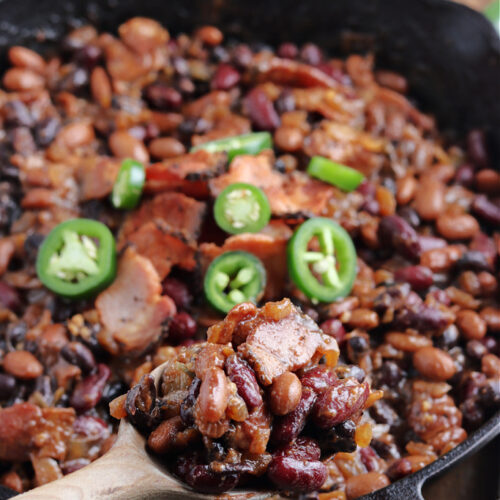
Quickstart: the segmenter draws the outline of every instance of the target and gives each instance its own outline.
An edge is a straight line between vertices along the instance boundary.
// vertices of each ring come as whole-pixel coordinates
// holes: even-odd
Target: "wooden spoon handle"
[[[151,460],[144,448],[144,440],[131,425],[121,425],[118,440],[109,452],[91,464],[56,481],[47,484],[30,491],[16,498],[30,500],[79,500],[102,499],[125,500],[164,498],[175,499],[202,498],[202,496],[186,489],[178,482],[163,472],[160,466]]]

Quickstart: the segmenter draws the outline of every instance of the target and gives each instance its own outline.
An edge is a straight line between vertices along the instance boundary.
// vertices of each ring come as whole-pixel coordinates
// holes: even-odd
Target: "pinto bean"
[[[299,151],[302,147],[303,141],[303,136],[300,130],[297,128],[282,126],[275,130],[274,139],[277,146],[284,151],[291,152]]]
[[[5,371],[17,378],[29,380],[30,379],[34,379],[40,376],[43,372],[43,366],[34,355],[27,351],[13,351],[6,354],[3,360],[3,367]]]
[[[469,239],[476,235],[480,230],[479,224],[475,218],[468,214],[442,214],[437,218],[436,226],[439,233],[444,237],[450,240]]]
[[[109,146],[114,156],[121,158],[132,158],[142,163],[149,163],[149,154],[143,142],[135,138],[128,132],[124,130],[118,130],[111,134],[108,140]]]
[[[217,28],[213,26],[204,26],[197,31],[196,35],[201,41],[207,45],[212,46],[216,46],[220,44],[223,40],[223,35],[221,31]]]
[[[73,149],[90,144],[95,138],[94,129],[89,123],[81,122],[75,122],[64,126],[58,133],[55,140],[59,144],[69,149]]]
[[[103,68],[98,66],[99,67],[95,67],[91,74],[90,84],[91,88],[92,95],[95,101],[96,101],[104,108],[109,108],[111,105],[112,94],[112,90],[110,80],[106,72]]]
[[[9,49],[8,56],[11,63],[15,66],[22,68],[26,68],[31,70],[44,76],[46,69],[47,65],[42,57],[34,51],[22,46],[14,46]]]
[[[456,368],[452,358],[449,354],[442,350],[437,348],[428,346],[429,347],[424,347],[415,352],[413,356],[413,363],[418,372],[432,380],[443,381],[447,380],[455,374]]]
[[[285,415],[293,411],[298,406],[302,393],[302,386],[300,381],[294,373],[286,372],[275,379],[270,389],[269,398],[270,406],[273,413],[277,415]]]
[[[422,335],[411,335],[399,332],[390,332],[386,334],[385,339],[388,343],[397,349],[406,352],[415,352],[424,347],[432,346],[432,341],[428,338]]]
[[[37,73],[29,69],[16,67],[10,69],[4,74],[3,81],[4,86],[9,90],[18,91],[41,89],[45,84],[45,79]]]
[[[481,369],[484,374],[489,377],[500,377],[500,358],[493,354],[486,354],[481,361]]]
[[[118,30],[121,38],[131,49],[140,54],[146,53],[158,47],[164,46],[169,41],[169,34],[167,30],[162,27],[160,23],[152,19],[141,17],[134,17],[120,26]]]
[[[150,142],[148,147],[151,154],[154,157],[162,159],[170,158],[178,156],[185,154],[186,150],[183,144],[178,140],[174,138],[170,137],[164,137],[155,139]]]
[[[445,204],[445,200],[444,196],[445,192],[445,185],[440,181],[432,177],[426,177],[420,182],[415,199],[415,208],[422,219],[427,220],[434,220],[438,218],[444,210]]]
[[[370,472],[353,476],[347,479],[346,486],[346,492],[348,500],[354,499],[387,486],[390,484],[389,478],[384,474],[377,472]]]
[[[201,412],[202,419],[207,422],[217,422],[223,417],[228,403],[229,393],[229,386],[224,371],[220,368],[214,367],[207,370],[201,385],[198,401],[199,408]]]
[[[457,313],[457,325],[459,329],[463,335],[467,340],[479,340],[483,338],[486,334],[487,330],[487,326],[486,322],[482,319],[480,315],[473,311],[469,310],[462,310]]]
[[[409,203],[414,197],[417,190],[418,185],[416,179],[412,176],[406,176],[399,179],[396,184],[396,199],[399,205],[405,205]]]

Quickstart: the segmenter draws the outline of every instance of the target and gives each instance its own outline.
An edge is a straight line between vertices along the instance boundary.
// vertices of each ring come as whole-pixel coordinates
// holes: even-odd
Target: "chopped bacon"
[[[339,83],[322,71],[313,66],[288,59],[283,59],[275,57],[263,57],[255,59],[257,63],[253,70],[257,72],[257,82],[271,82],[290,87],[306,87],[304,88],[316,87],[337,88]]]
[[[313,362],[317,362],[324,354],[328,365],[333,366],[337,363],[339,351],[336,341],[331,337],[326,336],[313,320],[299,312],[289,299],[284,299],[279,302],[270,302],[260,309],[253,307],[253,313],[249,310],[252,306],[248,304],[238,306],[233,310],[234,314],[229,313],[228,318],[210,328],[207,333],[209,342],[230,341],[234,343],[242,342],[238,347],[238,351],[253,367],[256,372],[260,382],[264,385],[270,385],[276,377],[287,371],[295,371]],[[241,315],[239,322],[235,315]]]
[[[92,157],[81,164],[77,171],[77,178],[80,188],[80,197],[82,201],[103,198],[111,193],[115,181],[120,167],[119,162],[115,159],[104,157]]]
[[[150,222],[154,222],[160,226],[163,231],[179,235],[186,241],[190,243],[196,242],[205,213],[205,204],[195,200],[180,193],[172,192],[167,192],[156,196],[152,199],[141,204],[140,208],[129,214],[123,225],[120,236],[121,242],[130,234],[136,231],[143,225]]]
[[[146,190],[150,192],[169,191],[179,190],[188,195],[194,196],[198,198],[203,198],[208,196],[207,180],[224,172],[227,161],[227,157],[226,153],[211,153],[202,150],[191,153],[150,165],[146,171]]]
[[[192,143],[194,146],[211,141],[217,140],[228,137],[240,135],[251,132],[251,127],[250,122],[248,119],[235,114],[230,114],[223,117],[215,122],[213,128],[208,132],[202,135],[193,135],[192,139]]]
[[[102,324],[104,328],[99,335],[99,340],[105,348],[114,354],[122,353],[132,355],[141,354],[160,339],[165,321],[174,315],[176,311],[174,303],[169,297],[161,296],[161,283],[158,275],[150,261],[136,253],[132,248],[128,248],[120,260],[116,279],[111,286],[99,294],[96,301],[96,306]]]
[[[286,176],[273,169],[270,154],[264,153],[256,156],[248,156],[244,155],[236,157],[232,162],[227,173],[209,181],[209,185],[212,196],[216,197],[224,188],[234,183],[241,182],[249,183],[257,186],[264,190],[269,200],[273,215],[282,216],[300,214],[320,215],[326,207],[329,199],[333,196],[333,188],[325,183],[316,180],[301,172],[296,172]]]
[[[202,271],[209,265],[211,261],[219,255],[227,251],[242,250],[253,254],[261,259],[266,269],[267,279],[264,295],[264,300],[273,300],[283,295],[288,274],[286,256],[286,248],[287,242],[292,235],[292,231],[284,222],[277,220],[272,222],[259,233],[246,233],[229,237],[221,248],[212,243],[205,243],[200,245],[200,253],[201,257]]]
[[[192,270],[196,267],[195,252],[195,246],[187,244],[184,240],[164,230],[161,225],[151,221],[141,226],[139,229],[128,236],[126,241],[133,244],[137,252],[150,260],[162,281],[170,272],[172,266],[177,265],[182,268],[188,270]]]
[[[75,419],[75,412],[73,408],[46,408],[42,409],[30,403],[21,403],[0,410],[0,460],[21,462],[29,459],[30,454],[35,453],[39,457],[47,457],[61,460],[65,457],[67,449],[67,443],[71,434],[73,423]]]

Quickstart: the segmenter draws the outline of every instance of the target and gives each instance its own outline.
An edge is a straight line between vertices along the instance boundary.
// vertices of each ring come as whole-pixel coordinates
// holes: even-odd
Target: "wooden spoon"
[[[36,488],[16,498],[30,500],[67,500],[104,499],[123,500],[167,498],[172,499],[207,499],[211,497],[193,491],[172,476],[159,461],[155,460],[146,450],[144,437],[126,419],[122,419],[119,426],[118,437],[116,442],[106,454],[89,465],[58,480]],[[267,498],[271,493],[244,491],[238,491],[232,494],[241,498]],[[155,380],[155,384],[158,385],[165,363],[151,372]]]

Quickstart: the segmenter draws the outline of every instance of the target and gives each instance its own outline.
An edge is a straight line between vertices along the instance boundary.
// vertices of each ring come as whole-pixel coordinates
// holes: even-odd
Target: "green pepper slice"
[[[311,176],[333,185],[345,191],[354,191],[364,179],[364,175],[356,169],[336,163],[324,157],[316,156],[311,159],[307,168],[307,173]]]
[[[145,181],[145,169],[142,163],[132,159],[125,159],[122,163],[111,194],[111,202],[115,208],[129,210],[136,207],[140,200]]]
[[[213,307],[223,313],[227,313],[237,304],[248,301],[256,303],[262,295],[266,281],[266,273],[262,262],[252,254],[242,251],[231,251],[221,255],[212,262],[206,272],[204,282],[204,289],[207,300]]]
[[[347,295],[352,288],[357,271],[357,259],[355,247],[348,233],[338,224],[327,218],[317,217],[304,222],[295,232],[287,245],[287,256],[289,273],[296,286],[308,297],[314,302],[330,302]],[[317,249],[311,249],[312,242],[316,243]]]
[[[66,298],[75,299],[85,298],[93,295],[107,286],[114,280],[116,273],[116,250],[114,237],[109,229],[102,223],[89,219],[78,218],[66,221],[55,227],[45,239],[39,249],[36,264],[36,269],[38,277],[45,286],[55,293]]]
[[[259,231],[269,222],[271,215],[271,211],[269,202],[263,191],[257,187],[246,183],[235,183],[225,188],[219,195],[216,200],[214,206],[214,217],[220,228],[229,233],[236,234],[247,232],[254,233]]]
[[[200,150],[205,150],[209,152],[227,152],[229,162],[236,156],[246,154],[251,155],[255,155],[259,153],[263,150],[272,148],[272,139],[270,133],[266,132],[258,132],[256,133],[250,133],[207,142],[194,147],[189,151],[194,152]]]

